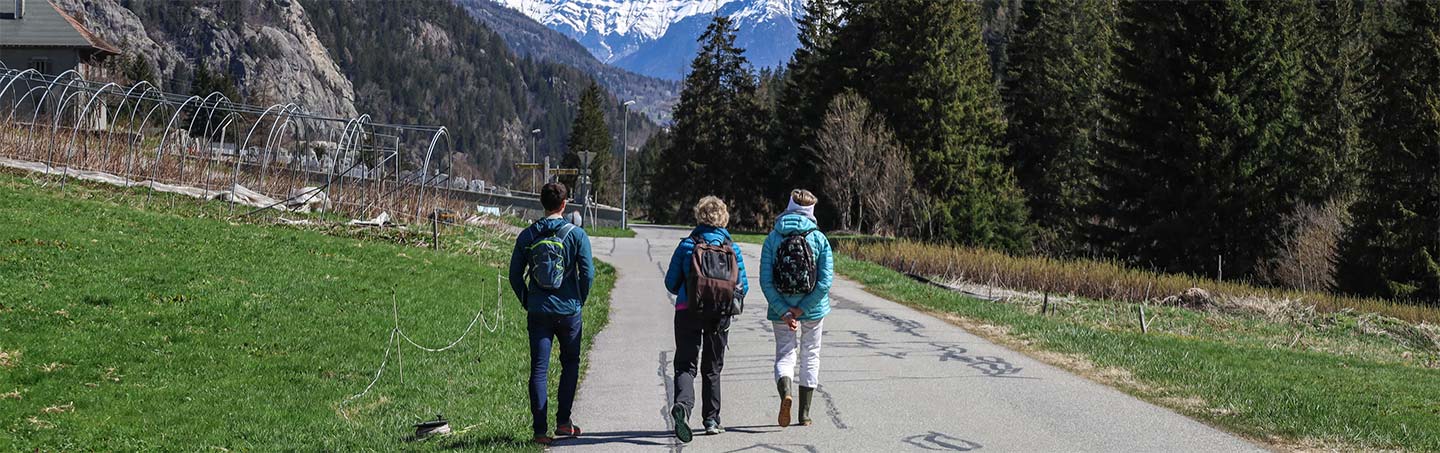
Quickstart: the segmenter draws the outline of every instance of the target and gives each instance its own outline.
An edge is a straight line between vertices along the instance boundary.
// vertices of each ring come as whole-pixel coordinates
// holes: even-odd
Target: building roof
[[[0,19],[0,47],[7,48],[37,47],[42,48],[74,48],[94,54],[109,55],[116,55],[120,53],[118,49],[94,35],[71,16],[65,13],[48,0],[24,0],[26,4],[24,17],[20,19]],[[15,3],[11,0],[0,0],[0,15],[12,17],[15,9]]]

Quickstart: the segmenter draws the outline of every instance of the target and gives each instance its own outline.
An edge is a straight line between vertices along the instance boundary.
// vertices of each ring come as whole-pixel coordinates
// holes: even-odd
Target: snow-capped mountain
[[[739,29],[736,44],[747,49],[747,56],[756,67],[771,67],[783,64],[797,46],[795,17],[803,13],[805,0],[492,0],[497,3],[521,12],[537,21],[578,41],[601,60],[641,74],[670,79],[682,78],[697,47],[695,41],[715,14],[725,15],[735,20]]]

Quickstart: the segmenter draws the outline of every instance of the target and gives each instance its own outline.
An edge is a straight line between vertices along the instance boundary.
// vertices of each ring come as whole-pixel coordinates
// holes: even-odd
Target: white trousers
[[[784,321],[772,323],[776,342],[775,377],[777,381],[783,377],[789,377],[801,386],[813,388],[818,387],[823,325],[823,319],[812,321],[802,321],[798,332],[790,330]],[[795,378],[798,354],[799,376]]]

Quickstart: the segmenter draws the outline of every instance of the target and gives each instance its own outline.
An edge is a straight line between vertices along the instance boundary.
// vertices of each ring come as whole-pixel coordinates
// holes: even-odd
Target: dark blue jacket
[[[509,281],[513,291],[524,308],[529,312],[564,316],[579,313],[590,291],[594,277],[594,271],[590,241],[586,232],[576,226],[564,241],[566,275],[559,290],[551,291],[538,287],[532,279],[527,279],[526,274],[529,263],[529,248],[535,241],[549,236],[569,222],[558,218],[546,218],[538,221],[523,231],[518,237],[513,251],[509,268]]]
[[[691,238],[698,235],[708,243],[712,245],[719,245],[732,238],[726,229],[705,225],[699,225],[691,232],[689,237],[682,240],[672,256],[665,278],[665,284],[668,291],[677,296],[675,301],[677,309],[688,307],[688,296],[685,286],[691,270],[691,261],[695,246]],[[739,274],[739,281],[742,293],[748,293],[748,281],[742,252],[738,245],[731,240],[736,255]]]

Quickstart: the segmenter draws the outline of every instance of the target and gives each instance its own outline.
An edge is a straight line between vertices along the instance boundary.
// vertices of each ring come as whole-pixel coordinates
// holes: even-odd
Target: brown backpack
[[[722,316],[737,316],[743,308],[743,297],[739,292],[738,280],[739,276],[738,260],[731,242],[727,240],[719,245],[712,245],[698,235],[689,239],[695,243],[687,285],[689,303],[692,309],[696,309],[703,313]]]

